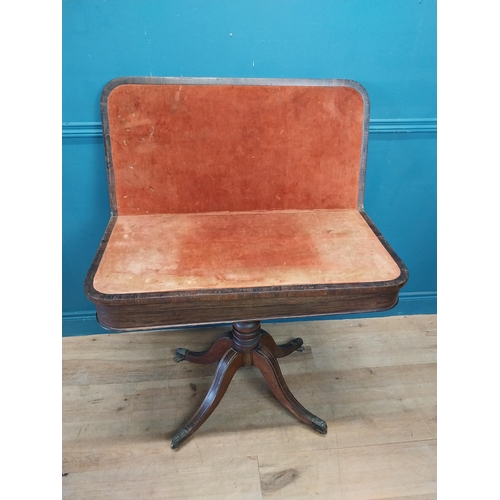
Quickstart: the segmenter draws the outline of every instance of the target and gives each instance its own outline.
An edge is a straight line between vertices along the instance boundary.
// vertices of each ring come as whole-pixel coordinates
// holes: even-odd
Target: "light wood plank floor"
[[[218,408],[193,437],[177,451],[170,450],[170,438],[199,405],[209,386],[216,367],[173,362],[175,347],[204,350],[226,329],[212,328],[164,332],[98,335],[63,339],[63,409],[62,478],[64,499],[135,499],[261,499],[265,497],[290,500],[311,498],[339,500],[403,499],[426,500],[436,498],[436,315],[268,324],[264,326],[279,343],[301,336],[306,348],[279,361],[290,389],[304,406],[327,421],[329,432],[324,436],[314,432],[285,411],[274,398],[256,368],[239,369]]]

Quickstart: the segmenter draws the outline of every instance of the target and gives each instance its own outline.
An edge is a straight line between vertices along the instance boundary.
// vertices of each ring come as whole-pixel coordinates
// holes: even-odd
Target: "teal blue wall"
[[[63,0],[63,290],[63,335],[76,335],[103,332],[94,320],[95,310],[83,293],[83,281],[109,218],[109,207],[99,109],[99,99],[102,88],[110,80],[119,76],[194,76],[316,78],[342,78],[356,80],[367,89],[371,103],[371,112],[365,204],[368,213],[410,270],[410,278],[395,309],[384,314],[436,313],[436,0],[254,0],[250,1],[154,0]]]

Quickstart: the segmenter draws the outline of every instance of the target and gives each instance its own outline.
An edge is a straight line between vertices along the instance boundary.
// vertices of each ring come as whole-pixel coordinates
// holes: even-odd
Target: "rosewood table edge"
[[[107,309],[106,306],[98,306],[96,317],[98,324],[106,330],[117,332],[130,332],[153,331],[191,327],[199,327],[228,325],[235,322],[250,321],[256,320],[255,317],[235,316],[227,317],[219,320],[207,321],[203,322],[197,321],[191,321],[175,322],[153,325],[124,327],[114,326],[105,323],[99,315],[99,309]],[[383,307],[369,308],[362,308],[354,310],[344,310],[335,312],[296,314],[270,315],[259,315],[258,321],[270,321],[306,319],[311,317],[318,318],[322,318],[350,314],[373,313],[387,311],[392,309],[399,303],[399,298],[396,294],[395,300],[388,305]]]

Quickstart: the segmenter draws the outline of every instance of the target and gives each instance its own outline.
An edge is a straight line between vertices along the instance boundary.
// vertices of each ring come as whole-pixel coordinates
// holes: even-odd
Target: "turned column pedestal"
[[[233,322],[232,330],[223,334],[208,351],[195,352],[182,348],[177,349],[175,362],[188,361],[201,364],[219,363],[213,380],[208,392],[199,408],[184,426],[173,437],[171,447],[175,450],[196,431],[207,419],[218,405],[237,370],[242,367],[255,366],[260,370],[270,389],[281,404],[300,420],[322,434],[327,434],[327,425],[325,421],[311,413],[300,404],[290,391],[283,377],[277,358],[284,357],[301,348],[303,343],[302,338],[297,338],[287,344],[277,345],[271,335],[262,329],[260,321]]]

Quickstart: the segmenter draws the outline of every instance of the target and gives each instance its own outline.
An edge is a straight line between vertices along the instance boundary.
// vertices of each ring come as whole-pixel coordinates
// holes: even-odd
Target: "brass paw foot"
[[[303,345],[303,339],[299,337],[293,340],[292,343],[297,346],[297,351],[300,352],[304,352],[305,350],[304,346]]]
[[[172,449],[177,449],[185,438],[188,436],[188,430],[184,428],[181,428],[174,436],[172,439],[171,446]]]
[[[312,424],[313,429],[321,434],[327,434],[327,426],[326,422],[318,417],[314,417],[311,421],[311,426]]]
[[[174,359],[175,363],[179,363],[184,360],[188,351],[187,349],[183,348],[177,348],[176,351],[176,355]]]

